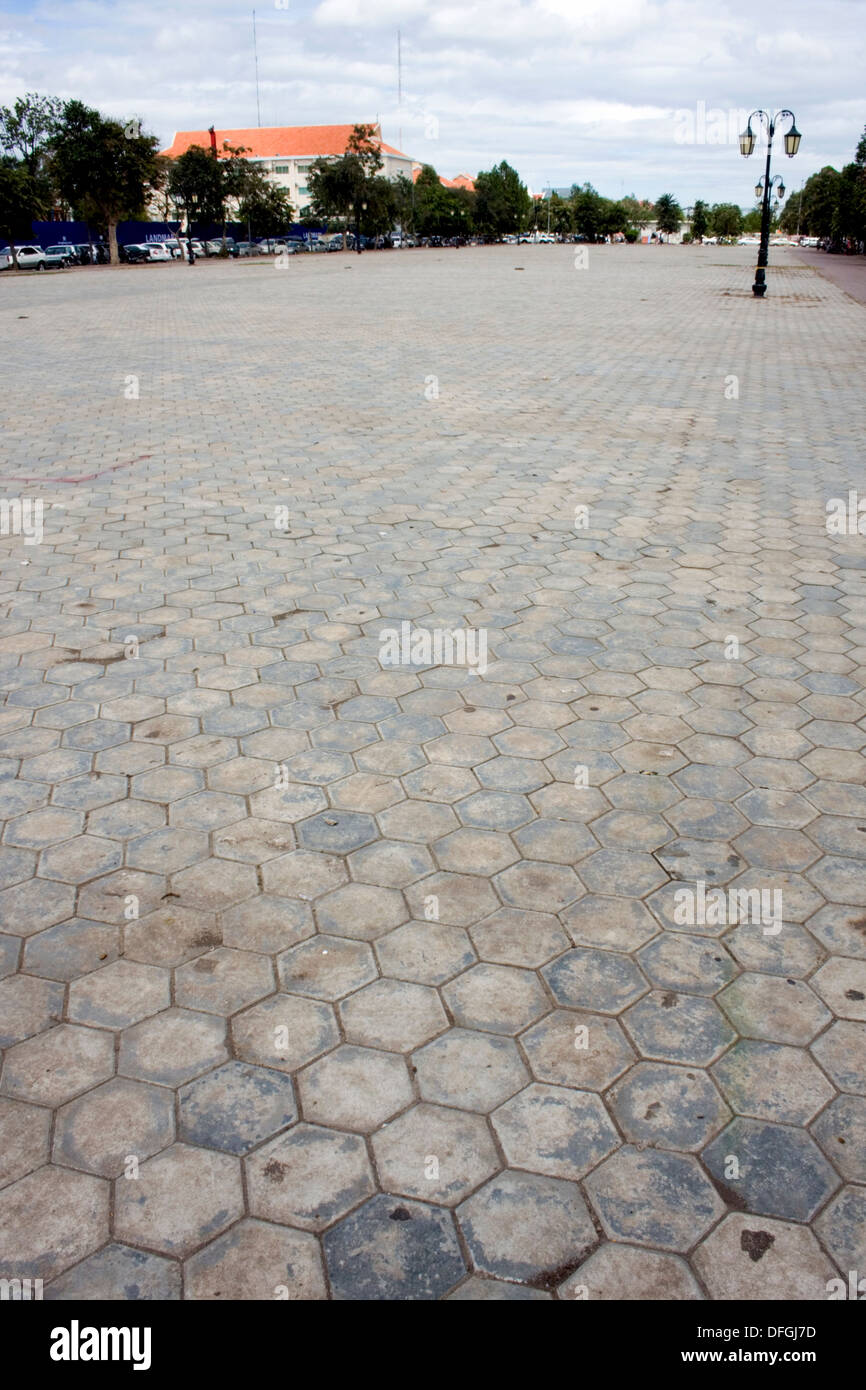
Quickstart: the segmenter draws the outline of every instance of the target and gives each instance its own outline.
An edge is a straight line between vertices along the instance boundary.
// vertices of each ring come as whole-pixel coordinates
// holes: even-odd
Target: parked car
[[[148,255],[149,260],[157,262],[167,262],[173,259],[171,251],[165,242],[151,242],[145,244],[144,248]]]
[[[52,245],[45,249],[46,267],[65,267],[80,264],[79,255],[77,248],[68,243]]]
[[[0,250],[0,271],[10,268],[14,264],[11,250],[7,249]]]
[[[44,270],[46,258],[45,253],[41,247],[30,245],[16,246],[16,255],[19,268],[26,269]]]
[[[146,245],[132,243],[119,246],[119,256],[121,261],[130,264],[141,264],[150,260],[149,249]]]
[[[208,257],[212,257],[222,255],[224,246],[228,255],[234,258],[238,258],[238,249],[237,244],[232,237],[227,236],[224,238],[217,238],[206,241],[204,245],[204,254]]]
[[[237,243],[238,257],[246,257],[257,256],[264,253],[258,243],[247,241],[242,241]]]

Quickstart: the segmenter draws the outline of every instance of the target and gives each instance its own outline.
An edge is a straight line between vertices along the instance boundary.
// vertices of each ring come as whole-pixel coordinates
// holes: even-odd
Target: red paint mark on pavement
[[[3,482],[14,482],[29,485],[42,484],[47,485],[52,483],[63,484],[77,484],[95,479],[105,474],[129,467],[137,462],[150,459],[152,455],[142,455],[123,463],[120,463],[87,475],[76,476],[40,477],[11,476],[0,479]]]

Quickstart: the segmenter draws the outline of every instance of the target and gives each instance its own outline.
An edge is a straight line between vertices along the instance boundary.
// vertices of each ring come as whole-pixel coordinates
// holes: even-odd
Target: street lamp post
[[[763,297],[766,292],[766,269],[768,262],[768,255],[772,191],[776,179],[770,177],[772,144],[777,122],[784,117],[791,117],[791,128],[784,134],[785,151],[788,157],[794,157],[798,150],[802,134],[796,129],[795,115],[789,110],[782,109],[771,118],[764,110],[756,110],[749,116],[746,129],[739,137],[740,151],[745,158],[752,154],[755,144],[755,136],[752,130],[752,120],[756,119],[767,126],[767,153],[765,174],[756,187],[756,197],[763,194],[760,247],[753,290],[754,297]],[[776,175],[783,197],[785,187]]]
[[[362,251],[360,225],[361,227],[361,210],[366,211],[367,207],[367,201],[360,202],[356,201],[355,205],[356,223],[356,252],[360,255]]]

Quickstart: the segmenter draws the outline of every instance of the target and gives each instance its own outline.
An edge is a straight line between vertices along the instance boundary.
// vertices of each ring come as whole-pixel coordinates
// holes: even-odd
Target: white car
[[[162,242],[150,242],[145,244],[145,248],[148,253],[148,258],[152,261],[170,261],[173,259],[172,254],[168,246]]]
[[[44,270],[46,261],[45,252],[39,247],[32,245],[24,245],[16,247],[17,260],[19,268],[26,269]]]
[[[0,250],[0,271],[10,268],[13,264],[13,260],[11,251],[7,249]]]

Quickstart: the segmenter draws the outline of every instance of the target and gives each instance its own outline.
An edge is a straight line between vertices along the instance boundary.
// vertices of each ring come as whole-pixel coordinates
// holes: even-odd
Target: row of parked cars
[[[40,271],[63,268],[76,265],[105,264],[109,261],[108,248],[101,243],[84,243],[80,244],[63,243],[43,248],[35,244],[18,245],[15,249],[20,268]],[[0,270],[9,268],[14,263],[11,249],[0,250]]]

